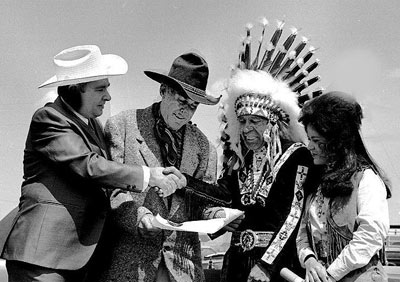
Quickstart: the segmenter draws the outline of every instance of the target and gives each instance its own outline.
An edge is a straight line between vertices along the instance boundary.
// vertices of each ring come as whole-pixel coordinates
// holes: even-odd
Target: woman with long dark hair
[[[320,186],[307,198],[306,207],[297,238],[297,246],[300,262],[306,270],[306,281],[385,281],[386,277],[382,267],[384,241],[388,233],[389,227],[389,220],[387,199],[391,197],[390,185],[384,174],[369,154],[361,138],[360,129],[363,116],[361,106],[354,98],[347,94],[339,92],[330,92],[313,99],[304,105],[299,120],[305,127],[309,141],[308,147],[313,157],[314,164],[320,168]],[[372,280],[371,274],[377,280]]]

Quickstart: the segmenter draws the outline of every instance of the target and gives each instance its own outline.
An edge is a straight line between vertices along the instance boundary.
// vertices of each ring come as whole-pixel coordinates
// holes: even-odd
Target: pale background
[[[53,75],[52,57],[61,50],[76,45],[97,44],[104,53],[120,54],[129,63],[129,72],[125,76],[111,79],[111,94],[113,98],[102,119],[126,109],[147,106],[158,98],[158,84],[143,75],[144,69],[163,69],[168,70],[174,58],[184,52],[193,49],[197,50],[207,59],[210,69],[209,86],[229,75],[229,68],[235,61],[246,22],[256,23],[262,15],[272,22],[267,32],[271,35],[277,19],[285,20],[287,28],[294,26],[300,29],[300,34],[309,37],[314,46],[320,48],[316,56],[322,61],[318,72],[322,77],[322,86],[329,90],[341,90],[351,92],[358,97],[365,109],[364,137],[372,154],[387,172],[393,184],[393,196],[390,203],[391,224],[399,224],[400,199],[398,187],[400,183],[399,161],[400,153],[399,109],[400,101],[400,34],[398,30],[400,26],[400,1],[373,1],[297,1],[191,0],[81,1],[41,0],[13,1],[1,0],[0,5],[0,98],[0,132],[1,136],[0,157],[0,219],[18,203],[22,173],[22,161],[24,145],[29,123],[34,110],[45,103],[53,93],[48,90],[38,90],[37,86]],[[214,142],[218,138],[217,107],[201,105],[195,115],[193,120]]]

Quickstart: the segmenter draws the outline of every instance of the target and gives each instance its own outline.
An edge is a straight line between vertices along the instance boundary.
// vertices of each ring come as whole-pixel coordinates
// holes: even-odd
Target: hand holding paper
[[[152,224],[156,227],[163,229],[170,230],[205,233],[205,234],[214,233],[218,231],[225,226],[244,214],[244,212],[240,210],[227,208],[223,208],[225,212],[225,218],[217,218],[206,220],[189,221],[177,224],[171,222],[165,219],[158,214],[157,216],[153,218]]]

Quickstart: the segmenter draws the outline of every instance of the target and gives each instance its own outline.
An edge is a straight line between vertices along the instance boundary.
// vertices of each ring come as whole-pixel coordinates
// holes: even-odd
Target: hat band
[[[178,81],[184,89],[185,91],[189,91],[194,94],[199,96],[204,97],[206,96],[204,91],[200,89],[190,85],[184,82],[180,81]]]
[[[287,123],[289,122],[289,115],[285,112],[273,101],[269,95],[260,94],[252,93],[247,93],[238,97],[235,103],[235,108],[236,116],[239,117],[245,115],[253,115],[262,117],[267,119],[272,122],[276,122],[280,120]]]

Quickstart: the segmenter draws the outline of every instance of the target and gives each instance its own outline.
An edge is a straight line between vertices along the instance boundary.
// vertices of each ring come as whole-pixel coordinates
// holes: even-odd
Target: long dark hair
[[[365,146],[360,134],[361,122],[363,115],[361,106],[354,98],[347,94],[340,92],[330,92],[313,99],[305,104],[300,114],[299,120],[305,127],[312,126],[327,142],[325,149],[327,160],[327,164],[324,170],[321,181],[321,189],[324,196],[328,197],[343,196],[350,195],[353,190],[351,179],[355,172],[367,168],[371,168],[383,181],[387,189],[387,198],[391,198],[390,184],[384,173],[370,155]]]

